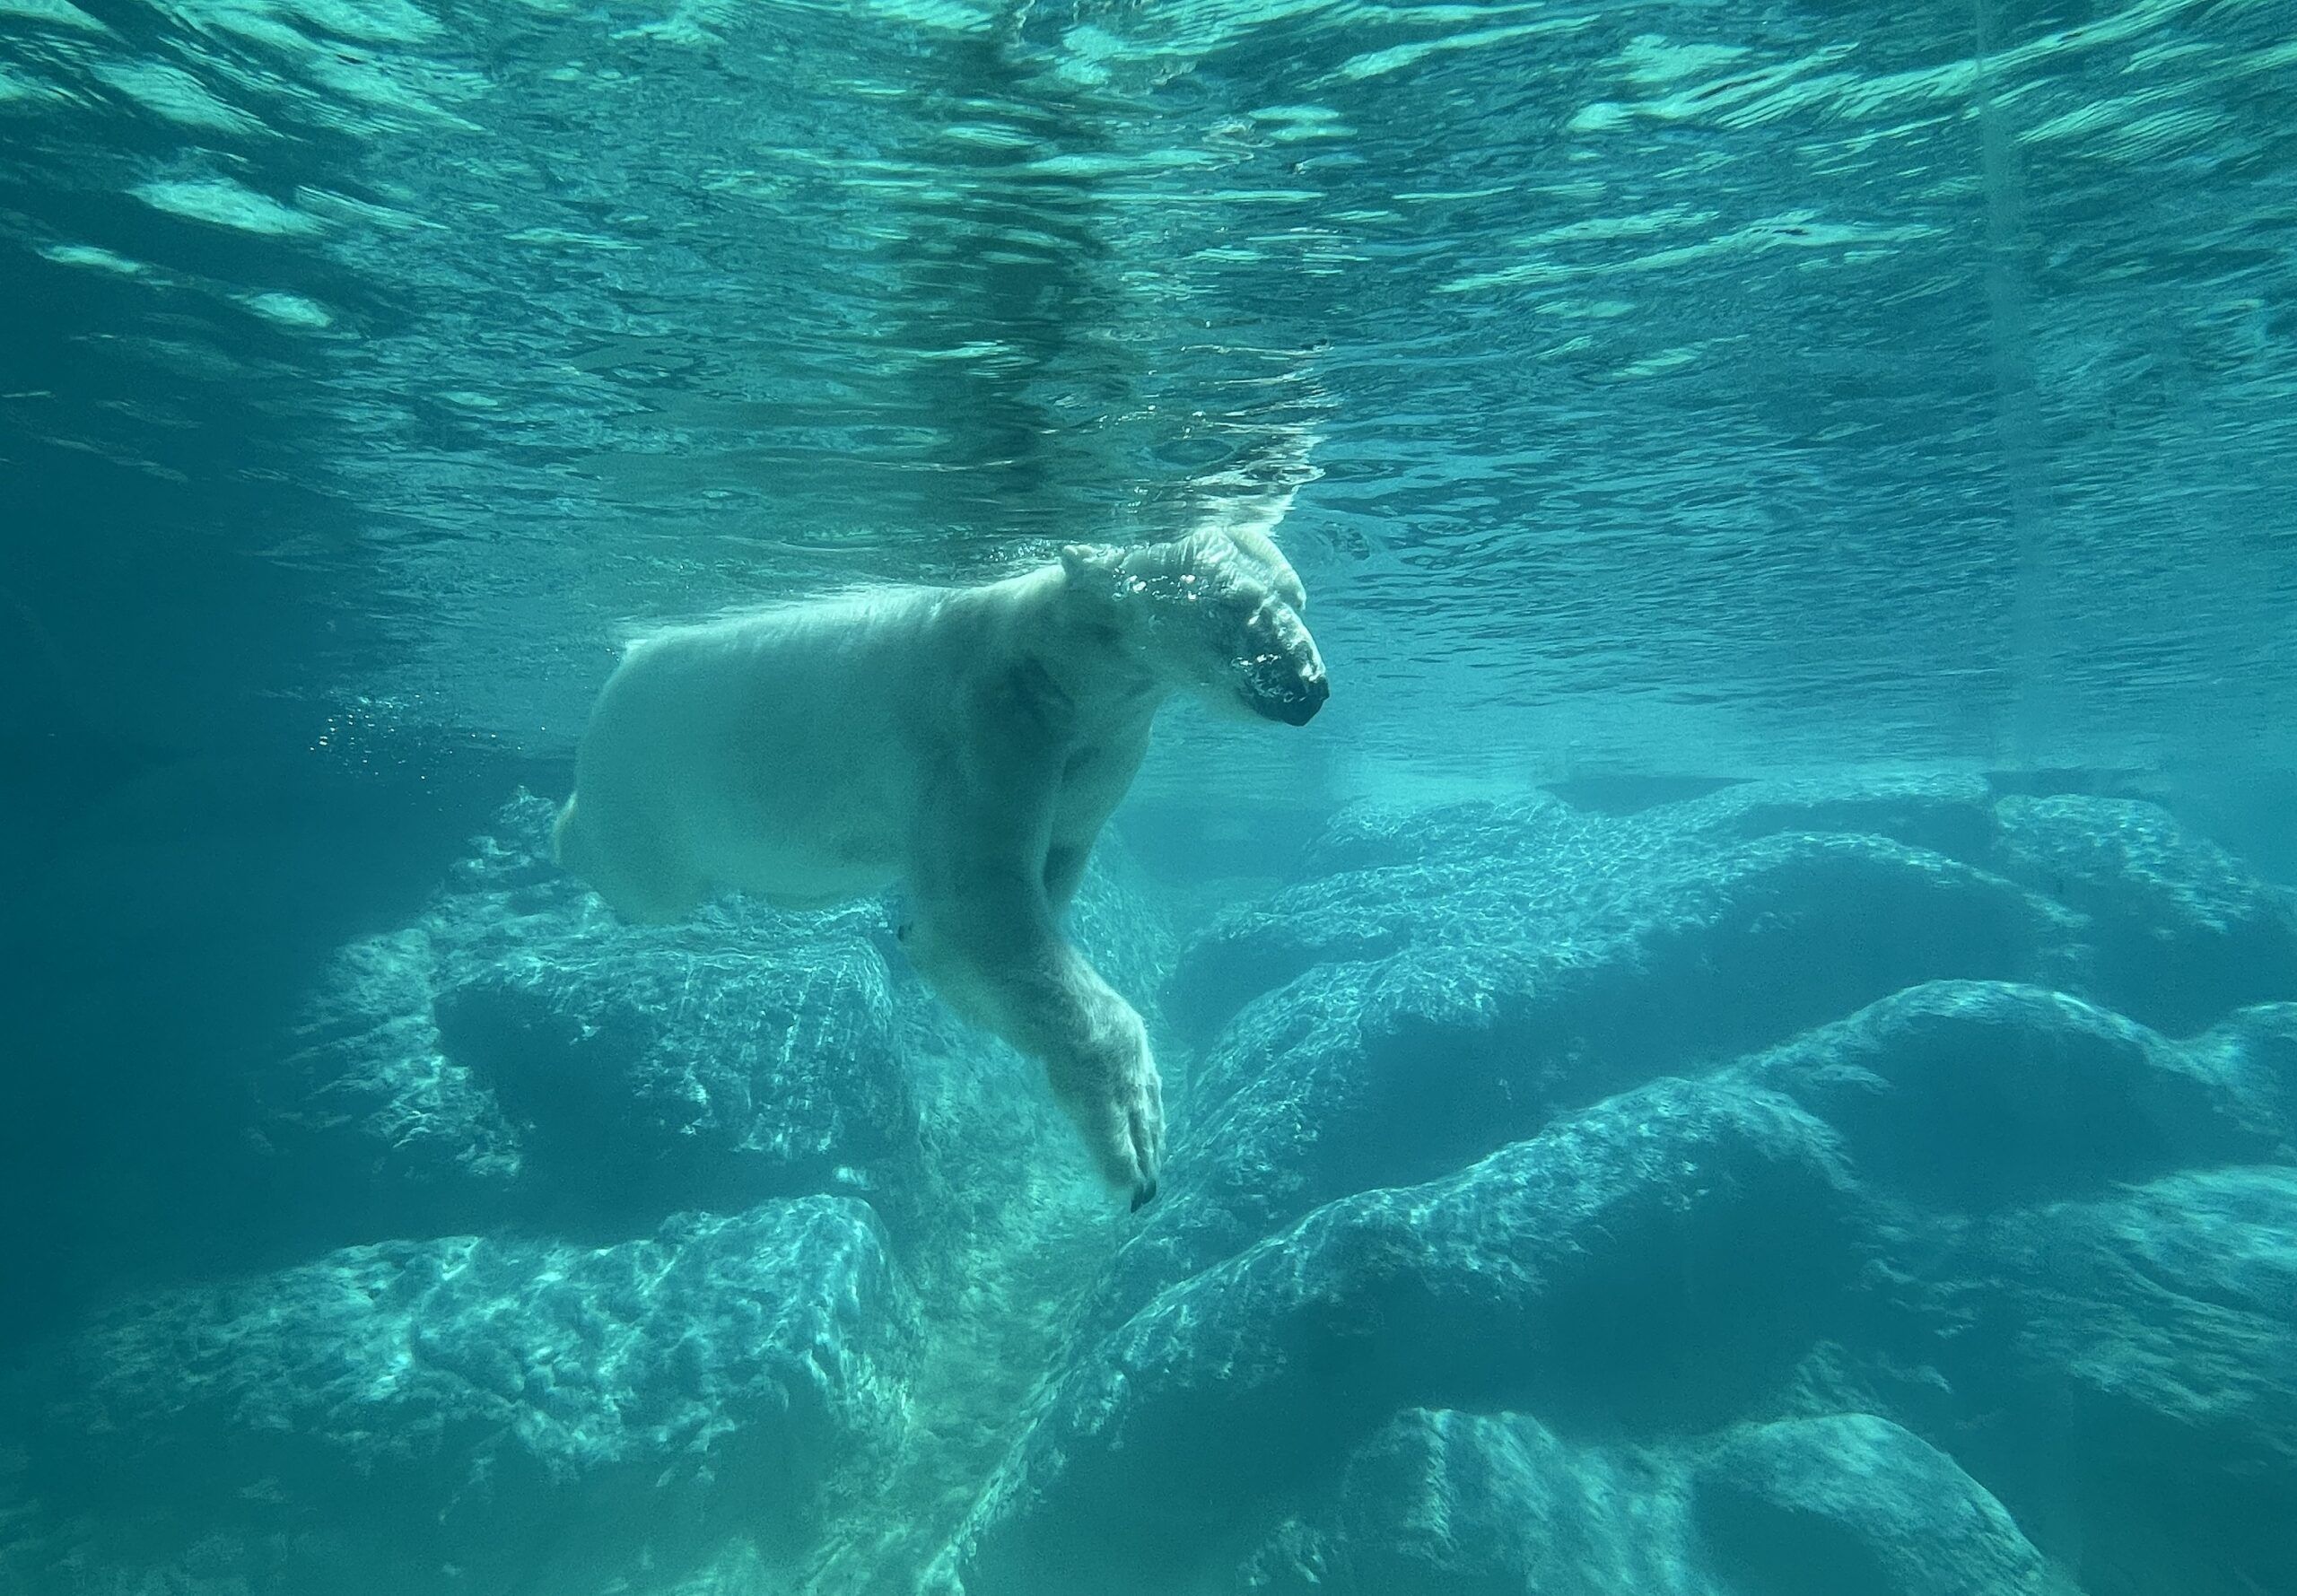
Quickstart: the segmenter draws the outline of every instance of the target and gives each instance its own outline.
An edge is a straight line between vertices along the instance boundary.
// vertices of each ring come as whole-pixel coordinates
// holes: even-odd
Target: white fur
[[[978,589],[889,589],[662,632],[633,644],[601,694],[578,754],[576,791],[557,822],[557,857],[628,918],[674,920],[722,887],[790,907],[825,905],[905,882],[914,917],[902,934],[915,964],[956,1010],[1040,1060],[1107,1178],[1143,1200],[1153,1194],[1164,1133],[1160,1086],[1140,1016],[1063,938],[1058,925],[1097,833],[1138,771],[1157,707],[1183,685],[1276,713],[1270,693],[1311,715],[1323,695],[1322,663],[1298,616],[1299,580],[1266,537],[1251,529],[1129,551],[1072,547],[1057,564]]]

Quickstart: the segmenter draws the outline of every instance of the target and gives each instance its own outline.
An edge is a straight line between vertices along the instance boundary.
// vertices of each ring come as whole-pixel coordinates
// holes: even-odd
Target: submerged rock
[[[2249,1068],[2240,1041],[2268,1033],[2268,1010],[2191,1046],[2170,1042],[2131,1022],[2061,993],[2013,984],[1961,981],[1913,987],[1777,1051],[1754,1066],[1760,1077],[1793,1095],[1843,1133],[1859,1173],[1935,1208],[1961,1210],[2090,1193],[2111,1182],[2145,1180],[2188,1166],[2287,1156],[2293,1129],[2267,1071]]]
[[[1574,922],[1525,922],[1509,911],[1524,885],[1503,879],[1416,894],[1436,926],[1412,930],[1411,944],[1376,960],[1321,964],[1242,1011],[1220,1035],[1176,1120],[1165,1198],[1129,1243],[1100,1292],[1095,1322],[1110,1324],[1164,1286],[1265,1236],[1324,1201],[1371,1188],[1428,1180],[1538,1130],[1553,1117],[1664,1074],[1705,1068],[1923,981],[1952,975],[2036,979],[2051,972],[2075,919],[1997,876],[1882,839],[1786,833],[1681,857]],[[1240,920],[1215,938],[1246,934]]]
[[[1404,1410],[1352,1452],[1323,1500],[1285,1515],[1243,1561],[1233,1586],[1238,1596],[1737,1596],[1704,1565],[1696,1542],[1685,1471],[1671,1456],[1639,1448],[1570,1443],[1526,1415]]]
[[[1978,868],[1996,869],[1995,798],[1986,780],[1973,773],[1914,777],[1873,776],[1852,780],[1810,780],[1742,784],[1646,817],[1647,824],[1693,843],[1701,839],[1753,838],[1796,833],[1876,836]]]
[[[1812,854],[1841,842],[1927,861],[1935,868],[1992,869],[1993,818],[1981,783],[1944,780],[1875,785],[1755,784],[1620,818],[1590,814],[1550,799],[1472,802],[1423,808],[1365,804],[1341,812],[1308,851],[1309,876],[1260,904],[1230,911],[1181,952],[1167,991],[1174,1017],[1183,1028],[1208,1035],[1252,999],[1321,964],[1379,960],[1407,947],[1571,946],[1667,918],[1677,900],[1695,900],[1714,878],[1760,869],[1764,859]],[[1820,879],[1807,910],[1823,912],[1830,883]]]
[[[2004,870],[2089,917],[2096,990],[2117,1008],[2153,1027],[2180,1037],[2204,1029],[2233,1007],[2297,998],[2297,893],[2258,880],[2221,849],[2184,831],[2163,809],[2142,801],[2077,797],[2005,798],[1997,807],[2001,833],[1998,850]]]
[[[1849,1413],[1741,1426],[1714,1441],[1664,1447],[1568,1440],[1525,1414],[1407,1409],[1350,1452],[1333,1483],[1281,1519],[1238,1569],[1238,1596],[1612,1596],[1619,1592],[1687,1596],[2075,1596],[1989,1494],[1943,1453],[1887,1419]]]
[[[1167,992],[1182,1026],[1207,1038],[1204,1060],[1174,1115],[1166,1195],[1103,1287],[1094,1322],[1110,1324],[1161,1288],[1349,1191],[1430,1178],[1539,1129],[1551,1116],[1665,1073],[1691,1072],[1790,1039],[1931,982],[2036,989],[2035,1004],[1965,997],[1954,1012],[1878,1009],[1865,1024],[1895,1028],[1887,1040],[1828,1032],[1812,1048],[1872,1049],[1923,1078],[1870,1077],[1867,1101],[1837,1071],[1830,1103],[1878,1125],[1899,1107],[1937,1121],[1926,1151],[1901,1124],[1895,1154],[1931,1160],[1932,1197],[1992,1167],[2008,1185],[1956,1190],[1958,1206],[2052,1191],[2048,1159],[2088,1160],[2100,1178],[2145,1178],[2189,1161],[2274,1156],[2289,1134],[2287,1072],[2230,1071],[2152,1034],[2113,1044],[2116,999],[2201,1027],[2226,1017],[2230,1002],[2297,996],[2297,902],[2142,803],[2090,798],[1996,799],[1970,778],[1874,784],[1747,785],[1621,818],[1587,815],[1550,800],[1348,811],[1309,852],[1329,873],[1219,919],[1182,953]],[[1977,1161],[1961,1173],[1939,1158],[1959,1145]],[[2203,980],[2185,970],[2222,955],[2228,966]]]
[[[1938,1346],[1962,1418],[1956,1452],[2004,1498],[2043,1546],[2058,1546],[2091,1590],[2117,1596],[2173,1590],[2194,1596],[2237,1596],[2297,1585],[2297,1169],[2273,1166],[2180,1173],[2111,1197],[2006,1213],[1983,1224],[1939,1270],[1958,1330]]]
[[[492,1089],[551,1199],[576,1209],[638,1216],[682,1207],[737,1208],[763,1197],[831,1189],[843,1171],[880,1167],[914,1156],[915,1118],[895,1038],[886,964],[873,947],[852,938],[737,946],[722,937],[636,938],[616,927],[474,969],[436,993],[432,1007],[443,1051]]]
[[[1364,1194],[1325,1206],[1291,1231],[1165,1293],[1120,1330],[1081,1353],[968,1522],[953,1557],[969,1592],[1171,1590],[1201,1573],[1203,1559],[1403,1407],[1524,1408],[1559,1427],[1650,1436],[1693,1431],[1727,1419],[1786,1381],[1792,1364],[1828,1324],[1859,1261],[1856,1207],[1828,1133],[1786,1100],[1733,1083],[1665,1082],[1580,1114],[1433,1185]]]
[[[0,1579],[63,1577],[75,1508],[167,1552],[135,1592],[704,1591],[730,1585],[902,1592],[939,1550],[932,1589],[983,1596],[2144,1596],[2297,1589],[2297,1559],[2273,1532],[2297,1507],[2297,973],[2287,899],[2142,804],[1997,798],[1978,781],[1736,787],[1636,813],[1592,815],[1549,801],[1349,811],[1308,850],[1314,877],[1220,919],[1178,955],[1114,858],[1096,863],[1072,920],[1079,942],[1137,997],[1166,969],[1178,1030],[1165,1196],[1137,1218],[1081,1207],[1064,1183],[1074,1139],[1009,1056],[976,1048],[905,972],[880,904],[806,917],[721,903],[673,929],[622,926],[546,859],[549,804],[521,798],[415,924],[343,951],[272,1137],[317,1217],[303,1266],[124,1304],[28,1382],[48,1410],[0,1480],[35,1479],[50,1555],[0,1547]],[[937,1314],[927,1329],[886,1250],[889,1228]]]
[[[1171,1009],[1183,1027],[1209,1037],[1248,1002],[1321,964],[1378,961],[1409,946],[1567,944],[1664,911],[1739,849],[1863,843],[2012,881],[2056,906],[2051,981],[2176,1035],[2188,1034],[2240,1006],[2297,999],[2297,893],[2261,881],[2217,847],[2186,832],[2164,809],[2140,800],[2075,796],[1995,798],[1975,777],[1746,785],[1624,817],[1591,815],[1551,800],[1474,802],[1418,809],[1368,805],[1342,812],[1308,852],[1312,876],[1253,907],[1231,911],[1181,952],[1170,985]],[[1815,895],[1804,909],[1823,915],[1828,905]],[[2014,971],[1958,971],[2009,979]]]
[[[2213,1213],[2223,1165],[2288,1164],[2297,1147],[2297,966],[2284,953],[2289,901],[2147,806],[2090,799],[2003,799],[1969,781],[1740,789],[1619,818],[1537,802],[1344,815],[1308,855],[1326,873],[1218,920],[1182,954],[1167,993],[1206,1050],[1176,1115],[1166,1189],[1086,1304],[1071,1365],[951,1546],[945,1573],[974,1596],[1015,1592],[1679,1590],[1760,1596],[1887,1592],[2248,1591],[2291,1583],[2285,1555],[2260,1550],[2256,1527],[2297,1515],[2284,1474],[2297,1442],[2275,1337],[2297,1325],[2297,1291],[2275,1278],[2270,1225]],[[2174,1471],[2234,1484],[2188,1522],[2223,1525],[2206,1551],[2128,1480],[2185,1502]],[[2192,1280],[2114,1254],[2129,1226],[2187,1236]],[[2088,1449],[2097,1412],[2128,1430],[2070,1472],[2062,1448]],[[2208,1461],[2191,1444],[2218,1421],[2231,1426]],[[2174,1412],[2182,1440],[2138,1438]],[[2093,1551],[2127,1546],[2132,1579]],[[2103,1503],[2139,1531],[2092,1522]]]
[[[1751,1426],[1732,1434],[1697,1464],[1694,1474],[1697,1526],[1727,1590],[1777,1596],[2068,1596],[2074,1587],[2054,1573],[2001,1504],[1948,1456],[1898,1426],[1872,1415],[1848,1414]]]
[[[903,1420],[899,1384],[917,1334],[913,1312],[869,1208],[851,1199],[810,1198],[722,1217],[677,1217],[653,1237],[595,1250],[537,1239],[459,1237],[353,1248],[274,1275],[137,1300],[110,1312],[67,1347],[48,1388],[62,1394],[38,1429],[35,1470],[57,1502],[149,1522],[291,1536],[314,1530],[362,1574],[307,1567],[301,1579],[356,1589],[515,1588],[552,1569],[567,1578],[593,1560],[598,1589],[615,1569],[677,1562],[738,1528],[784,1543],[805,1528],[831,1479],[882,1458]]]
[[[415,928],[354,941],[333,955],[306,1013],[300,1049],[275,1095],[283,1100],[268,1130],[303,1177],[293,1199],[314,1212],[330,1213],[353,1234],[440,1233],[511,1211],[525,1162],[522,1138],[486,1081],[445,1051],[432,1006],[441,978],[440,951],[425,929]]]
[[[416,927],[355,944],[338,955],[273,1133],[311,1189],[359,1213],[367,1234],[424,1234],[522,1217],[604,1235],[635,1234],[681,1208],[739,1209],[767,1198],[840,1190],[873,1192],[898,1223],[916,1202],[917,1115],[902,1051],[884,911],[874,903],[825,914],[782,915],[729,900],[671,928],[626,926],[547,859],[551,804],[529,794],[510,804]]]

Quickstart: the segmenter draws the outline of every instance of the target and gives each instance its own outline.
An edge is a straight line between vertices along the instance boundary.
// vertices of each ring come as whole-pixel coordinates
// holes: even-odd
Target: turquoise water
[[[2061,4],[875,4],[0,0],[0,1589],[49,1592],[2289,1592],[2297,1580],[2297,18],[2284,0]],[[1172,1109],[1163,1196],[1136,1217],[1106,1199],[1028,1065],[938,1005],[901,949],[899,898],[799,916],[732,899],[675,927],[625,927],[546,857],[587,711],[631,629],[876,582],[987,582],[1080,540],[1146,543],[1227,516],[1277,517],[1334,691],[1298,730],[1169,709],[1070,921],[1076,942],[1148,1022]]]

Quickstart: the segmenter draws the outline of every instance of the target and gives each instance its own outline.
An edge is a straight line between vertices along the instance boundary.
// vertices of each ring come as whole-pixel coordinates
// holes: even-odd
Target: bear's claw
[[[1143,1026],[1136,1015],[1114,994],[1106,994],[1111,1009],[1103,1035],[1072,1051],[1058,1052],[1048,1062],[1048,1078],[1056,1098],[1075,1121],[1104,1180],[1116,1191],[1131,1193],[1136,1209],[1155,1198],[1165,1139],[1162,1087]]]

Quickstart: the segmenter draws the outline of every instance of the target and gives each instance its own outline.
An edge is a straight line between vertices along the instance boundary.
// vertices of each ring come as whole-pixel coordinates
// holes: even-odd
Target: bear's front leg
[[[1157,1164],[1165,1155],[1165,1092],[1140,1016],[1068,942],[1045,892],[1045,849],[1041,821],[1025,795],[1007,789],[998,801],[943,801],[921,831],[909,874],[915,914],[902,938],[911,963],[953,1009],[1036,1060],[1109,1184],[1131,1192],[1135,1208],[1157,1195]]]
[[[1045,1067],[1054,1095],[1078,1125],[1103,1175],[1140,1206],[1155,1196],[1164,1135],[1161,1086],[1140,1016],[1062,937],[1048,882],[1071,891],[1083,858],[1053,861],[1053,820],[1063,773],[1079,747],[1075,702],[1033,658],[983,674],[930,729],[945,743],[944,758],[919,795],[905,875],[915,913],[906,941],[915,965],[958,1014],[1000,1035]]]
[[[991,1031],[1044,1066],[1054,1095],[1077,1125],[1105,1180],[1131,1194],[1136,1209],[1155,1197],[1165,1134],[1161,1084],[1141,1018],[1061,936],[1039,884],[1017,872],[994,881],[974,876],[966,891],[920,894],[904,943],[920,972],[960,1016]]]
[[[1034,1051],[1044,1062],[1052,1093],[1077,1125],[1105,1179],[1116,1189],[1129,1192],[1134,1210],[1145,1206],[1157,1193],[1165,1129],[1161,1082],[1140,1016],[1065,944],[1061,949],[1074,968],[1063,981],[1062,1014],[1044,1045],[1033,1050],[1025,1037],[1027,1025],[1006,1033],[1023,1051]]]

